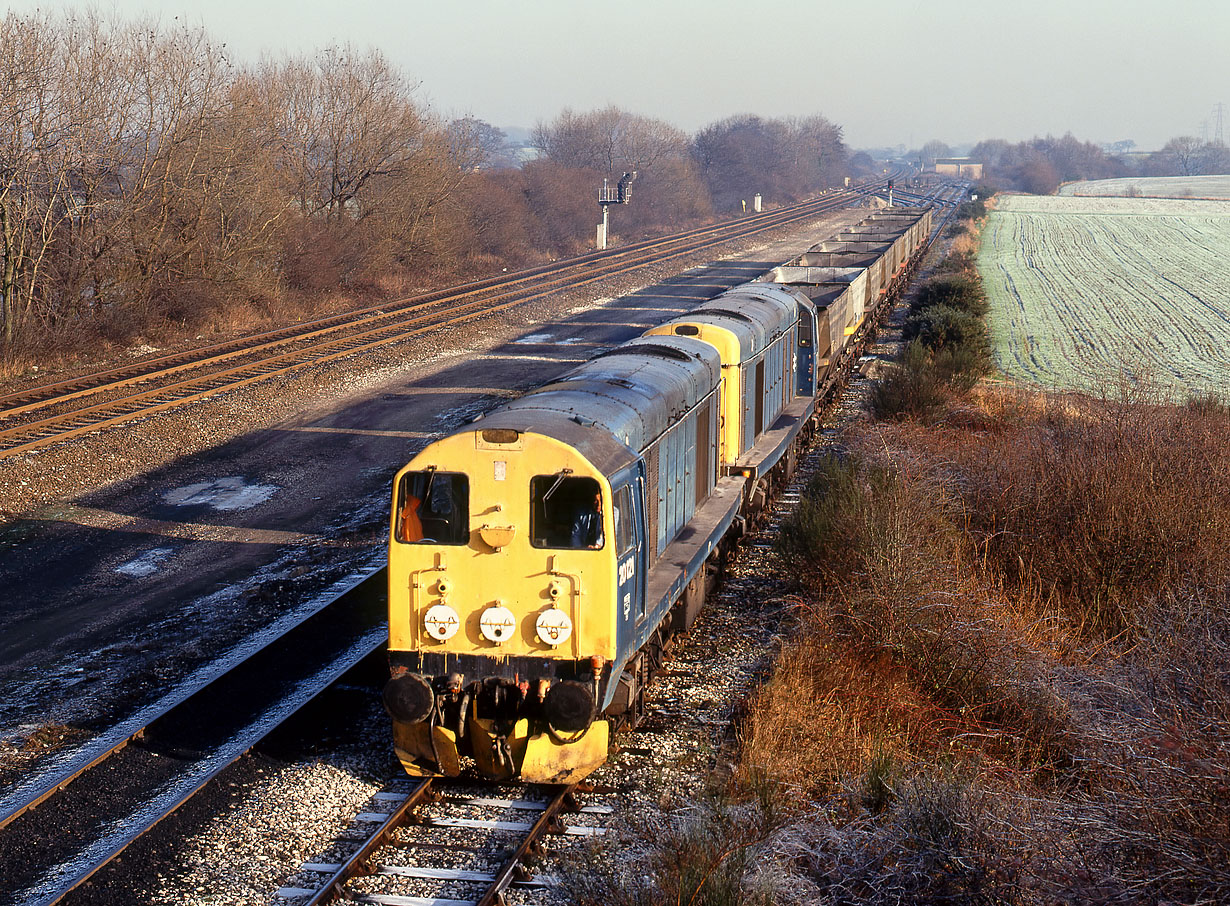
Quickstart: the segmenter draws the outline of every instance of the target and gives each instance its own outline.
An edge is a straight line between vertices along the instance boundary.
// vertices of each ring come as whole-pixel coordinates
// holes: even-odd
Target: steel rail
[[[394,832],[409,823],[415,809],[427,801],[432,789],[432,778],[427,778],[421,782],[393,812],[376,828],[353,854],[337,868],[316,893],[304,901],[303,906],[322,906],[342,900],[354,900],[344,889],[349,881],[378,873],[378,866],[371,865],[371,859],[377,850],[391,842]],[[525,862],[543,836],[559,830],[559,813],[571,804],[578,784],[556,786],[550,800],[525,832],[520,841],[495,871],[484,892],[475,902],[475,906],[500,906],[504,893],[525,869]]]
[[[144,804],[124,815],[93,816],[100,835],[72,852],[70,847],[48,857],[41,880],[21,891],[21,902],[50,906],[80,886],[201,791],[206,785],[363,661],[383,648],[388,638],[383,619],[384,570],[380,568],[335,587],[334,595],[318,600],[316,607],[285,621],[254,646],[244,648],[117,726],[114,730],[79,748],[73,757],[22,786],[3,803],[0,830],[6,834],[22,833],[29,826],[17,821],[38,809],[32,820],[41,821],[44,810],[57,808],[60,797],[71,797],[86,775],[138,740],[155,740],[159,747],[191,751],[181,771],[168,781],[157,780]],[[218,730],[198,748],[202,731],[197,717],[213,703],[225,715]],[[307,637],[326,640],[318,658],[306,660],[303,653]],[[235,710],[236,686],[245,690],[243,710]],[[281,682],[275,689],[261,679],[277,671]],[[287,674],[279,667],[287,662],[300,672]]]
[[[414,810],[427,801],[432,789],[432,778],[424,778],[406,798],[368,837],[360,847],[334,872],[317,893],[305,901],[301,906],[321,906],[335,901],[344,896],[343,887],[350,879],[371,873],[367,867],[370,856],[390,839],[394,831],[405,825]]]
[[[404,314],[412,308],[348,321],[348,329],[375,321],[399,318],[393,324],[338,338],[208,374],[74,410],[0,431],[0,440],[19,440],[0,451],[1,459],[182,405],[222,391],[237,389],[282,374],[402,340],[439,327],[459,323],[543,297],[565,281],[569,287],[583,286],[644,262],[639,260],[593,273],[580,279],[565,277],[547,287],[486,297],[437,313],[407,319]],[[842,194],[790,209],[789,216],[778,216],[772,223],[739,221],[719,238],[653,256],[652,260],[661,261],[687,254],[709,245],[754,233],[841,207],[848,198]],[[255,349],[239,349],[190,365],[179,365],[167,370],[168,374],[243,355],[252,355]],[[336,326],[271,341],[265,348],[271,348],[335,330]],[[393,335],[367,342],[357,342],[390,331]],[[406,330],[406,325],[420,325],[434,318],[434,322]],[[503,297],[510,300],[496,305],[490,303]],[[419,308],[440,302],[420,303]],[[277,364],[298,358],[285,366]],[[341,346],[341,351],[328,352]]]
[[[524,860],[532,851],[538,840],[548,832],[557,829],[559,812],[570,802],[578,785],[572,784],[559,788],[546,808],[534,823],[521,842],[495,873],[495,877],[485,894],[477,902],[477,906],[501,906],[503,893],[517,878],[517,873],[524,870]]]
[[[23,901],[34,906],[53,906],[116,860],[132,845],[189,802],[220,774],[236,762],[365,658],[383,647],[387,633],[383,629],[374,644],[358,643],[358,650],[343,653],[337,661],[322,667],[319,681],[313,681],[303,696],[295,702],[292,710],[274,714],[269,720],[257,719],[252,733],[219,748],[204,770],[196,772],[186,771],[182,780],[155,791],[155,796],[146,807],[126,817],[122,830],[91,845],[68,860],[52,866],[42,882],[23,893]]]
[[[590,253],[496,277],[485,278],[298,324],[147,360],[137,363],[0,395],[0,417],[9,416],[140,381],[165,373],[173,373],[219,357],[250,351],[266,343],[290,342],[345,325],[364,315],[394,315],[409,308],[464,298],[488,289],[510,286],[546,275],[561,274],[596,263],[612,261],[705,236],[721,236],[749,224],[763,230],[787,222],[815,206],[827,211],[837,197],[853,196],[853,192],[817,198],[736,221],[727,221],[643,241],[607,251]]]
[[[370,601],[382,602],[387,573],[383,565],[339,583],[319,598],[315,605],[276,625],[256,645],[246,646],[232,657],[217,662],[198,676],[196,682],[185,683],[110,731],[79,747],[76,754],[63,763],[60,770],[31,776],[0,800],[0,830],[59,792],[91,769],[135,740],[142,738],[152,725],[171,714],[209,686],[239,668],[268,653],[271,647],[285,642],[292,633],[302,631],[331,607],[348,607],[359,613],[365,607],[375,607]]]

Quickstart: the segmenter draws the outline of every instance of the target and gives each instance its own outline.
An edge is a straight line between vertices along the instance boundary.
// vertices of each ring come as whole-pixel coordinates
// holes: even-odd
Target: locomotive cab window
[[[403,476],[398,490],[396,539],[403,543],[463,545],[469,542],[469,497],[468,476],[460,473],[444,473],[431,469],[417,472],[408,472]]]
[[[531,536],[533,546],[538,548],[599,549],[604,546],[603,527],[603,501],[599,484],[594,478],[570,477],[566,471],[553,475],[536,476],[531,481]]]

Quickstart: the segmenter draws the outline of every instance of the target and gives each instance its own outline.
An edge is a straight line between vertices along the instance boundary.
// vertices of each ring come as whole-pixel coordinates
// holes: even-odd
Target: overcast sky
[[[298,0],[119,0],[99,6],[129,16],[146,12],[203,26],[241,61],[255,59],[263,51],[301,53],[337,42],[378,47],[420,85],[419,97],[443,116],[471,114],[501,127],[530,127],[568,107],[582,111],[611,103],[630,111],[664,119],[690,132],[731,114],[750,112],[770,116],[821,113],[844,127],[852,147],[904,144],[915,148],[933,137],[952,144],[992,138],[1015,140],[1070,131],[1079,138],[1099,142],[1133,139],[1142,150],[1155,149],[1175,135],[1213,135],[1216,103],[1227,102],[1224,131],[1230,134],[1230,0],[705,0],[627,0],[602,4],[578,0],[415,0],[401,2]],[[9,1],[12,10],[82,8],[77,3]]]

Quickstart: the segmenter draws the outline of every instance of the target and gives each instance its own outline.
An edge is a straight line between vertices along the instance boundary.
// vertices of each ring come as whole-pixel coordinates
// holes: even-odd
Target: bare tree
[[[919,152],[920,161],[923,167],[934,167],[935,163],[937,159],[950,157],[952,154],[951,148],[943,142],[938,140],[932,140],[923,145]]]
[[[1202,173],[1203,155],[1205,144],[1201,139],[1193,136],[1179,136],[1170,140],[1161,150],[1162,157],[1171,163],[1176,174],[1186,176]]]
[[[692,152],[717,208],[732,210],[757,193],[785,200],[803,197],[837,181],[846,165],[847,155],[840,128],[821,116],[784,120],[772,120],[750,115],[742,115],[719,121],[701,130],[693,139]]]
[[[491,124],[473,117],[468,116],[451,121],[447,127],[450,155],[464,168],[475,170],[493,167],[509,167],[514,163],[508,154],[507,136],[504,132]]]
[[[59,44],[46,16],[20,17],[10,12],[0,24],[0,243],[0,291],[5,346],[12,344],[39,297],[39,271],[49,255],[58,222],[64,216],[62,202],[64,172],[58,161],[61,144],[69,126],[56,100],[52,79],[55,73]]]
[[[649,169],[664,160],[686,157],[688,140],[685,133],[663,121],[626,112],[617,107],[609,106],[601,109],[579,114],[567,108],[551,123],[539,122],[533,132],[532,141],[543,157],[563,166],[593,170],[608,176],[631,170]]]

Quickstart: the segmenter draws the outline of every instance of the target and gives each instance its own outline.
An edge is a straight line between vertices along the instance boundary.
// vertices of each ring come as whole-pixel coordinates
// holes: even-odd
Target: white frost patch
[[[274,485],[249,484],[239,477],[228,477],[210,481],[193,484],[166,492],[163,496],[164,502],[177,506],[206,505],[218,511],[231,511],[247,509],[263,503],[281,488]]]
[[[528,345],[531,344],[538,344],[552,341],[552,335],[549,333],[537,333],[524,336],[518,339],[513,340],[514,344]]]
[[[131,357],[139,357],[158,352],[160,348],[146,344],[131,348],[126,353]]]
[[[569,315],[583,313],[602,308],[612,302],[617,301],[615,297],[602,297],[590,301],[570,308],[565,313]],[[622,298],[632,295],[646,288],[648,284],[628,290]]]
[[[136,578],[146,577],[153,574],[159,570],[162,564],[174,551],[169,547],[154,548],[135,558],[117,567],[114,571],[120,574]]]

